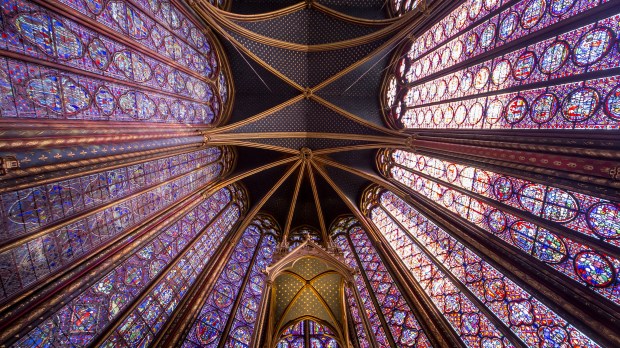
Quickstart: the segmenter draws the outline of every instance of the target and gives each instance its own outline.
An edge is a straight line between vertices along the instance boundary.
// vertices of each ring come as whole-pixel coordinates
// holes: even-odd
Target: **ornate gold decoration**
[[[7,156],[3,157],[0,157],[0,176],[2,176],[7,175],[9,171],[13,170],[20,167],[20,164],[15,156]]]

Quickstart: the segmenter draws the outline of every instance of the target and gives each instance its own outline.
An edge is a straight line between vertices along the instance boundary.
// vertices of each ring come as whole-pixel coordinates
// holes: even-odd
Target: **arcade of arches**
[[[0,347],[260,347],[275,348],[520,347],[620,347],[620,0],[2,0],[0,8]]]

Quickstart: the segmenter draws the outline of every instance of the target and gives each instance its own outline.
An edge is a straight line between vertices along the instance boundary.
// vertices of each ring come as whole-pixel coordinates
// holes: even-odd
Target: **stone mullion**
[[[179,262],[192,247],[199,243],[201,238],[212,225],[234,204],[230,201],[224,208],[220,210],[210,222],[186,245],[179,252],[161,271],[158,276],[157,276],[150,281],[149,285],[144,288],[137,297],[135,297],[123,311],[114,319],[109,322],[105,329],[101,332],[93,343],[93,346],[101,346],[106,340],[138,305],[146,298],[154,287],[163,279],[167,276],[169,271]],[[209,198],[202,197],[194,207],[195,207]],[[172,226],[170,224],[166,227]]]
[[[222,338],[219,343],[218,347],[221,348],[225,347],[228,337],[230,337],[230,332],[231,328],[236,316],[236,313],[238,309],[246,287],[249,280],[249,275],[252,271],[254,265],[259,253],[265,234],[261,230],[261,235],[257,244],[254,251],[251,261],[245,274],[244,279],[240,287],[236,298],[230,313],[225,327],[222,333]]]
[[[489,321],[493,323],[500,332],[516,347],[526,347],[522,340],[518,338],[514,332],[508,327],[477,297],[458,279],[454,276],[450,270],[433,255],[425,246],[420,244],[417,239],[412,236],[411,235],[406,227],[401,224],[389,211],[382,206],[378,206],[409,238],[433,263],[438,268],[442,271],[445,275],[479,310],[487,317]]]
[[[34,326],[43,321],[48,315],[53,313],[73,298],[81,293],[97,281],[103,272],[107,272],[113,269],[130,256],[132,251],[156,237],[163,228],[179,220],[200,202],[201,193],[198,192],[187,197],[176,204],[165,209],[150,219],[128,231],[124,235],[110,241],[89,255],[73,264],[64,272],[47,279],[45,286],[25,292],[17,298],[3,306],[2,312],[4,313],[0,325],[0,341],[15,340],[20,338],[19,333],[26,330],[26,326]],[[203,191],[204,187],[198,191]]]
[[[452,328],[450,324],[441,313],[437,309],[431,299],[417,281],[405,267],[402,261],[391,247],[383,235],[382,235],[371,221],[368,225],[371,229],[367,233],[376,250],[382,258],[386,267],[392,276],[397,279],[397,285],[402,285],[401,292],[415,314],[418,321],[429,339],[435,346],[442,347],[463,347],[464,343]]]
[[[406,202],[446,231],[465,246],[483,258],[487,262],[509,277],[513,281],[530,293],[536,295],[537,299],[554,310],[582,332],[600,342],[620,342],[620,335],[617,330],[620,320],[620,312],[611,310],[616,305],[610,306],[606,300],[587,292],[572,284],[565,282],[565,278],[543,263],[532,259],[529,255],[523,255],[505,242],[494,238],[489,238],[489,233],[459,217],[455,218],[445,208],[414,192],[396,180],[390,178],[390,181],[409,192],[410,196],[403,198]],[[399,221],[393,220],[400,225]]]
[[[459,157],[449,153],[420,149],[414,153],[474,167],[485,170],[516,177],[521,179],[544,184],[566,190],[569,190],[610,200],[617,200],[620,196],[617,191],[620,189],[620,180],[614,182],[613,178],[607,179],[602,178],[600,179],[588,176],[576,175],[531,166],[521,165],[490,158],[482,157]],[[612,186],[618,187],[616,190]]]
[[[205,268],[200,275],[200,282],[196,282],[194,286],[195,291],[191,296],[187,296],[186,306],[180,314],[175,319],[173,324],[163,330],[155,342],[159,345],[167,347],[180,347],[188,334],[199,314],[208,296],[213,289],[221,273],[226,265],[232,254],[237,243],[242,236],[245,229],[239,229],[243,217],[240,217],[228,234],[225,241],[223,241],[219,248],[219,254],[214,255],[212,259],[214,262],[211,267]]]
[[[153,347],[162,346],[163,342],[167,342],[171,334],[173,335],[178,332],[180,327],[185,322],[184,319],[187,314],[190,307],[196,303],[195,298],[201,294],[206,289],[212,286],[216,279],[208,279],[209,276],[219,272],[218,268],[222,262],[222,260],[227,261],[229,257],[229,253],[234,246],[233,239],[233,233],[239,226],[243,217],[243,212],[240,212],[240,216],[233,225],[229,232],[224,238],[218,248],[202,271],[198,276],[197,279],[184,297],[180,302],[176,309],[154,339],[151,345]]]
[[[541,146],[536,149],[528,149],[529,145],[522,145],[523,148],[511,149],[503,147],[504,142],[488,142],[483,146],[477,145],[449,143],[442,140],[422,140],[414,138],[410,141],[414,151],[421,150],[434,151],[501,160],[522,165],[532,166],[558,173],[564,172],[574,176],[579,175],[587,177],[595,176],[599,179],[612,179],[611,171],[620,166],[620,152],[613,150],[592,151],[592,155],[584,157],[591,150],[581,149],[583,153],[579,156],[572,155],[570,151],[574,150],[577,154],[578,149],[572,149],[562,148],[569,153],[555,153],[553,147]]]
[[[620,258],[620,251],[618,247],[609,244],[600,240],[575,231],[556,222],[547,220],[530,213],[497,201],[493,199],[441,180],[427,174],[416,171],[399,164],[393,165],[415,175],[419,176],[482,202],[490,206],[527,221],[561,236],[571,239],[588,246],[595,250],[602,251],[616,258]],[[421,199],[430,202],[431,200],[406,185],[395,179],[391,178],[397,184]],[[467,220],[454,212],[447,213],[453,215],[460,219]],[[433,202],[439,208],[448,211],[445,207]],[[486,232],[488,236],[491,232]]]
[[[265,279],[265,286],[263,289],[261,296],[261,301],[259,307],[260,308],[252,337],[250,341],[250,346],[255,347],[259,346],[261,342],[265,340],[265,336],[262,334],[267,330],[263,330],[266,326],[268,331],[272,330],[270,329],[267,323],[268,316],[271,310],[270,307],[270,295],[272,291],[273,283],[269,279]]]
[[[371,298],[372,303],[378,316],[380,320],[389,343],[391,348],[397,348],[393,335],[381,309],[381,306],[375,296],[374,291],[369,280],[366,272],[349,235],[348,230],[345,236],[348,244],[359,268],[360,276],[361,276],[369,294]],[[365,313],[366,311],[362,301],[360,304],[364,310]]]
[[[356,286],[354,281],[353,281],[348,285],[355,298],[355,301],[358,307],[359,312],[364,325],[363,329],[364,329],[371,344],[375,347],[379,346],[376,340],[374,333],[371,329],[371,325],[369,319],[367,315],[363,315],[367,312],[364,306],[359,292]],[[347,238],[347,244],[348,242],[348,238],[346,235],[343,237]],[[351,327],[355,328],[354,324]],[[356,332],[355,329],[351,330]],[[349,317],[352,318],[351,314]],[[356,338],[358,338],[356,333]],[[361,272],[361,270],[358,271]]]

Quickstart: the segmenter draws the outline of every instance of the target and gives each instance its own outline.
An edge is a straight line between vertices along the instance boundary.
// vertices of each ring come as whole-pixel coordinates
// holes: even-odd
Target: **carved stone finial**
[[[303,160],[308,161],[306,160],[311,160],[313,155],[312,152],[312,150],[306,147],[304,147],[300,149],[300,158]]]
[[[20,165],[16,157],[14,156],[7,156],[3,157],[0,157],[0,176],[2,176],[7,175],[9,171],[20,167]]]

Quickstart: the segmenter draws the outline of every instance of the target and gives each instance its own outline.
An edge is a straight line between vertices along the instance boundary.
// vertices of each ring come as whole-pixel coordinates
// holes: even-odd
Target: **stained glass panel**
[[[8,232],[23,235],[37,231],[44,231],[42,235],[0,254],[0,278],[4,284],[2,297],[6,299],[19,291],[56,273],[64,266],[71,264],[116,238],[192,193],[220,175],[223,166],[219,163],[211,163],[219,156],[220,150],[202,150],[191,154],[180,155],[111,170],[69,180],[3,194],[1,198],[3,206],[2,213],[6,217]],[[86,209],[91,209],[75,219],[64,220],[50,228],[41,230],[42,227],[72,216]],[[166,169],[166,162],[178,163]],[[10,238],[11,234],[5,234],[3,238]]]
[[[492,188],[484,191],[476,190],[470,181],[455,180],[474,170],[474,168],[396,149],[390,156],[397,165],[391,168],[388,175],[467,220],[484,230],[540,260],[559,272],[580,283],[591,287],[594,291],[616,303],[620,303],[618,295],[619,284],[617,275],[620,270],[620,260],[600,252],[595,252],[596,248],[577,241],[569,236],[555,234],[526,219],[527,215],[520,217],[510,213],[509,207],[523,210],[554,222],[560,223],[576,232],[597,238],[613,245],[618,245],[618,240],[613,233],[617,225],[618,203],[574,192],[561,190],[550,186],[533,183],[529,181],[475,168],[475,172],[483,173]],[[452,167],[455,173],[453,178],[443,175],[437,176],[435,168],[419,165],[430,162]],[[469,196],[476,196],[455,188],[461,188],[498,202],[491,206]],[[580,253],[587,255],[593,255],[591,259],[601,260],[598,267],[588,267],[590,258],[578,259]],[[610,280],[603,283],[591,280],[598,275]],[[429,194],[429,187],[435,188],[437,193]],[[430,175],[433,180],[425,179],[422,174]],[[446,197],[458,197],[458,199],[450,199]]]
[[[375,330],[374,334],[378,342],[382,342],[385,336],[380,321],[374,318],[374,310],[369,310],[373,305],[374,300],[380,307],[380,312],[387,322],[391,337],[399,346],[408,347],[430,347],[430,344],[412,312],[379,255],[372,244],[365,231],[358,226],[354,226],[347,229],[344,234],[335,235],[334,240],[343,253],[349,267],[362,269],[364,274],[355,276],[355,284],[362,297],[362,301],[370,315],[372,329]],[[368,294],[368,285],[373,295]]]
[[[229,204],[231,197],[229,189],[224,188],[199,204],[176,222],[165,228],[145,243],[140,246],[124,261],[49,317],[18,342],[19,347],[39,347],[43,341],[50,345],[59,346],[86,345],[105,329],[108,323],[119,316],[130,302],[137,298],[151,282],[157,280],[158,284],[142,305],[128,315],[126,321],[118,328],[119,332],[130,346],[134,346],[144,340],[148,341],[153,338],[153,334],[147,334],[148,327],[137,322],[145,322],[156,330],[162,325],[157,323],[163,309],[176,305],[177,301],[171,304],[173,296],[181,297],[189,287],[180,284],[185,280],[183,275],[187,275],[187,279],[192,278],[186,273],[191,263],[188,258],[196,252],[199,245],[207,244],[216,247],[238,217],[240,213],[238,206],[229,206],[226,212],[218,217],[218,221],[213,226],[218,230],[211,230],[212,234],[202,233],[204,229],[219,212]]]
[[[513,3],[504,10],[492,10],[490,19],[468,21],[467,13],[479,13],[475,0],[471,0],[460,6],[421,37],[403,48],[402,57],[385,84],[389,86],[385,101],[390,110],[386,116],[404,128],[604,128],[619,128],[613,112],[603,107],[604,99],[618,83],[612,69],[617,68],[620,60],[616,39],[620,30],[617,14],[578,28],[567,23],[561,34],[536,43],[520,44],[510,52],[488,58],[483,62],[473,61],[478,55],[552,25],[561,25],[567,18],[598,6],[600,2],[556,1],[548,6],[545,0],[524,0]],[[580,76],[577,83],[563,84],[554,80],[568,76]],[[455,70],[450,67],[470,61],[465,68]],[[532,89],[531,84],[544,82],[547,87]],[[431,111],[439,115],[432,120],[425,116]],[[449,109],[455,112],[455,118],[445,117]],[[450,29],[452,35],[437,35]],[[476,97],[480,93],[490,93],[485,98]],[[438,93],[426,93],[432,89]]]
[[[386,192],[380,196],[380,206],[372,209],[371,218],[417,279],[423,279],[419,269],[425,264],[420,262],[421,257],[445,272],[449,272],[453,278],[466,287],[479,300],[481,304],[490,309],[503,325],[509,328],[528,346],[534,346],[554,344],[556,338],[548,335],[549,332],[558,332],[565,343],[571,346],[588,346],[597,347],[598,345],[520,287],[469,249],[392,193]],[[438,284],[437,280],[433,280],[432,285],[434,289]]]

